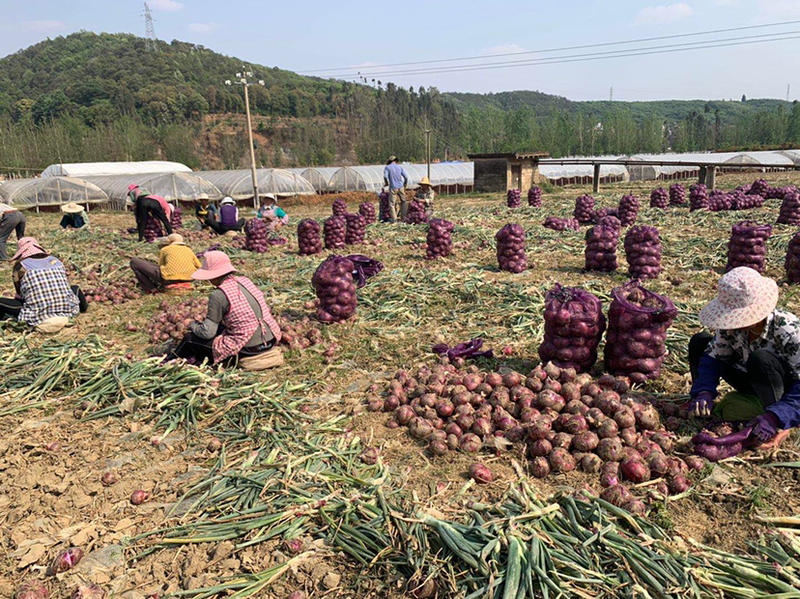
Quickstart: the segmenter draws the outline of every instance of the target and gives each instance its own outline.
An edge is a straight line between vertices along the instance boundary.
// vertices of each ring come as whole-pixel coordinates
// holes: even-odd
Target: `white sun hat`
[[[700,321],[706,328],[714,330],[728,330],[739,329],[753,325],[765,319],[776,308],[779,291],[775,281],[760,274],[755,270],[747,267],[737,267],[722,276],[719,282],[717,297],[706,305],[699,314]]]

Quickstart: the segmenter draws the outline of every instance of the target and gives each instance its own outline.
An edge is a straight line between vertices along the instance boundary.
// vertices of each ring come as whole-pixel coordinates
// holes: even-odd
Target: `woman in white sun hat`
[[[60,210],[64,215],[60,222],[60,226],[65,229],[80,229],[89,224],[88,216],[84,208],[80,205],[73,202],[61,205]]]
[[[699,316],[701,323],[716,334],[701,333],[693,336],[689,345],[689,360],[693,382],[689,410],[696,415],[710,415],[713,409],[720,377],[741,394],[758,398],[760,405],[757,411],[764,411],[753,420],[752,434],[756,441],[765,443],[773,439],[780,429],[788,429],[800,425],[800,320],[794,315],[777,307],[778,287],[774,281],[747,267],[737,267],[725,274],[719,281],[717,297],[701,310]]]

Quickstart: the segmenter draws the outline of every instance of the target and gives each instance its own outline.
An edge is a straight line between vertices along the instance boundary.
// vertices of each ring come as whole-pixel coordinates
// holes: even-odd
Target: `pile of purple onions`
[[[147,242],[152,243],[156,239],[162,237],[164,234],[160,221],[148,213],[145,224],[144,233],[144,237]]]
[[[585,271],[594,271],[611,272],[617,269],[616,249],[619,238],[619,221],[614,217],[605,217],[606,219],[613,218],[616,222],[616,226],[608,224],[598,224],[587,230],[585,238]]]
[[[325,220],[323,225],[324,243],[326,249],[338,249],[346,246],[346,220],[344,216],[338,216],[334,215]]]
[[[539,186],[533,185],[529,190],[527,194],[528,205],[534,207],[538,207],[542,205],[542,190]]]
[[[345,217],[346,222],[345,243],[348,245],[363,244],[365,239],[367,222],[361,214],[352,214],[348,213]]]
[[[153,316],[149,322],[148,329],[151,343],[156,344],[166,342],[170,340],[179,341],[184,337],[189,330],[189,326],[192,322],[201,321],[205,318],[207,310],[207,298],[191,298],[178,303],[171,305],[165,300],[160,303],[159,308],[160,312]]]
[[[357,305],[356,286],[353,277],[354,266],[352,261],[340,256],[333,255],[322,262],[315,272],[312,278],[312,284],[318,299],[316,313],[318,320],[324,323],[340,322],[346,320],[354,315]]]
[[[594,222],[595,218],[595,198],[588,194],[584,194],[577,197],[575,201],[575,205],[573,213],[574,218],[581,224],[588,224]]]
[[[508,189],[507,192],[507,206],[510,208],[516,208],[520,206],[521,202],[521,189]]]
[[[669,187],[669,206],[682,206],[686,205],[686,191],[683,185],[679,183],[675,183]]]
[[[141,293],[134,280],[117,280],[104,285],[100,285],[94,288],[85,289],[84,294],[88,302],[109,303],[116,305],[131,300],[137,299],[141,297]]]
[[[636,279],[648,279],[657,278],[661,271],[661,243],[658,229],[651,226],[642,225],[629,228],[624,240],[624,247],[629,268],[630,277]]]
[[[366,225],[372,224],[376,222],[377,218],[374,203],[366,201],[359,204],[359,214],[364,218]]]
[[[760,225],[753,221],[741,221],[732,227],[731,235],[728,246],[728,258],[726,268],[726,272],[738,267],[748,267],[763,273],[766,265],[767,241],[771,235],[773,228],[769,225]]]
[[[526,232],[520,224],[507,224],[498,231],[495,236],[496,244],[496,251],[498,262],[500,269],[506,271],[514,273],[520,273],[527,269],[527,263],[525,247]]]
[[[344,217],[347,213],[347,205],[346,201],[342,198],[336,198],[332,204],[332,214],[335,216]]]
[[[177,202],[172,211],[170,218],[170,226],[174,229],[182,228],[182,211]]]
[[[433,259],[449,256],[452,250],[452,232],[454,228],[454,224],[448,220],[433,218],[428,223],[428,231],[426,239],[426,258]]]
[[[629,226],[635,223],[638,213],[640,207],[640,203],[635,195],[628,194],[621,197],[617,210],[617,216],[622,226]]]
[[[319,224],[315,219],[305,218],[300,221],[297,228],[298,244],[298,253],[302,255],[312,255],[322,251],[321,229]]]
[[[268,241],[268,229],[266,223],[260,219],[254,218],[246,222],[244,229],[246,238],[245,245],[245,249],[258,253],[263,253],[267,251],[270,245]]]
[[[703,210],[708,210],[710,205],[709,201],[709,197],[706,184],[698,183],[690,186],[689,191],[689,195],[690,211]]]
[[[390,205],[391,201],[391,197],[388,191],[382,191],[379,195],[379,218],[380,222],[391,222],[391,210]]]
[[[408,224],[419,224],[426,223],[428,220],[425,204],[417,199],[413,199],[409,204],[405,221]]]
[[[795,226],[800,225],[800,194],[795,191],[790,191],[783,196],[783,197],[777,222],[781,224],[786,224]]]
[[[650,207],[655,208],[664,209],[668,207],[669,203],[669,193],[662,187],[654,189],[651,193],[650,198]]]

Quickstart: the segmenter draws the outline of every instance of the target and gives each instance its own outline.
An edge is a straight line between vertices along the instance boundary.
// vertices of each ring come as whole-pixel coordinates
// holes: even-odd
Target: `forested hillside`
[[[38,167],[56,161],[166,159],[180,160],[194,167],[233,167],[245,164],[245,125],[241,116],[244,107],[241,87],[224,85],[245,65],[263,85],[250,87],[259,164],[281,166],[382,161],[389,152],[413,161],[424,158],[423,123],[427,120],[433,130],[434,157],[464,157],[467,152],[542,149],[554,155],[675,151],[800,143],[800,106],[777,100],[625,102],[578,102],[529,90],[488,94],[441,94],[435,89],[406,89],[390,84],[375,88],[358,84],[300,76],[290,71],[250,64],[183,41],[158,42],[155,52],[146,49],[145,40],[131,35],[83,32],[42,42],[0,60],[0,167]]]

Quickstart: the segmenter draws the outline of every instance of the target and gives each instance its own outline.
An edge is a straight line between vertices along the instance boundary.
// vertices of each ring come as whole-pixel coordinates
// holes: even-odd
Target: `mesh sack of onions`
[[[660,187],[655,189],[651,192],[650,199],[650,207],[664,209],[668,207],[669,203],[669,196],[667,191],[664,188]]]
[[[498,231],[495,236],[497,257],[499,265],[502,270],[514,273],[520,273],[527,269],[527,264],[525,248],[526,233],[522,226],[518,224],[507,224]]]
[[[785,187],[771,187],[765,196],[766,199],[784,199],[788,193],[798,192],[796,186],[787,186]]]
[[[709,198],[706,185],[701,183],[690,185],[689,192],[690,211],[701,210],[709,209]]]
[[[390,204],[391,200],[390,195],[388,191],[382,191],[379,195],[379,220],[382,222],[389,222],[391,219],[391,215]]]
[[[535,185],[529,189],[527,196],[529,206],[538,207],[542,205],[542,189],[538,186]]]
[[[333,255],[322,262],[315,272],[312,278],[312,284],[318,299],[318,304],[316,314],[319,321],[325,323],[341,322],[353,316],[356,310],[357,303],[356,286],[352,275],[354,267],[353,263],[348,259]]]
[[[266,224],[263,220],[254,218],[246,222],[244,229],[246,238],[245,247],[247,250],[259,253],[263,253],[267,251],[269,247],[268,238],[268,229]]]
[[[555,231],[576,230],[576,231],[580,229],[580,225],[577,219],[573,218],[563,218],[552,216],[547,216],[543,224],[544,227]]]
[[[732,226],[728,249],[728,258],[726,268],[726,272],[734,268],[743,266],[748,267],[763,273],[766,265],[767,241],[771,235],[773,228],[769,225],[760,225],[753,221],[742,221]]]
[[[800,195],[796,192],[790,192],[785,194],[782,201],[777,222],[781,224],[795,225],[800,225]]]
[[[297,230],[298,240],[298,253],[302,255],[312,255],[322,251],[321,229],[319,223],[313,219],[307,218],[301,220],[298,224]]]
[[[337,249],[345,246],[346,242],[346,221],[344,217],[340,216],[332,216],[324,221],[323,230],[325,246],[326,249]]]
[[[363,244],[364,242],[366,230],[366,222],[363,216],[359,214],[347,214],[345,219],[346,221],[346,226],[345,243],[349,245],[356,244]]]
[[[741,190],[735,190],[729,194],[731,201],[731,210],[741,210],[757,208],[763,206],[764,200],[763,196],[747,193]]]
[[[635,195],[628,194],[623,196],[620,200],[618,207],[617,212],[621,225],[626,226],[632,225],[636,220],[640,206],[640,203]]]
[[[191,323],[204,320],[207,310],[207,298],[191,298],[172,305],[163,300],[159,306],[159,312],[151,318],[148,326],[150,342],[154,344],[166,342],[170,340],[179,341],[187,334]]]
[[[612,214],[608,214],[599,219],[597,222],[598,225],[604,227],[609,227],[615,230],[619,234],[621,227],[621,223],[619,219],[616,215]]]
[[[433,218],[428,223],[428,231],[426,241],[426,258],[432,259],[449,256],[452,250],[452,233],[454,226],[452,222],[442,219]]]
[[[787,281],[790,283],[800,283],[800,232],[797,232],[792,238],[789,243],[785,260],[785,268]]]
[[[347,205],[346,201],[342,198],[336,198],[332,204],[332,214],[335,216],[339,216],[344,217],[347,213]]]
[[[173,209],[170,219],[170,224],[173,229],[182,228],[182,211],[180,207],[177,202]]]
[[[577,197],[575,201],[575,205],[573,213],[574,218],[581,224],[588,224],[594,222],[595,204],[595,198],[588,194],[584,194]]]
[[[425,204],[419,200],[413,199],[409,204],[405,222],[408,224],[421,224],[428,221]]]
[[[757,195],[765,197],[769,194],[771,187],[769,183],[765,179],[761,178],[762,179],[757,179],[751,184],[749,189],[746,193],[753,195]]]
[[[675,183],[669,187],[669,205],[674,206],[682,206],[686,205],[686,191],[684,186],[679,183]]]
[[[164,234],[160,221],[148,213],[146,219],[144,231],[144,237],[147,242],[152,242],[156,239],[162,237]]]
[[[520,206],[521,202],[521,189],[509,189],[507,192],[507,206],[510,208],[515,208]]]
[[[677,314],[677,309],[667,297],[659,295],[647,290],[637,281],[632,281],[623,286],[615,288],[612,292],[612,301],[609,309],[604,358],[606,370],[612,374],[628,376],[633,382],[639,383],[660,376],[661,368],[666,349],[666,332]]]
[[[624,247],[629,268],[629,275],[635,279],[650,279],[658,277],[661,271],[661,244],[658,228],[642,225],[631,227],[624,238]]]
[[[709,194],[708,201],[708,209],[714,212],[731,210],[732,206],[732,199],[730,195],[724,191],[715,189]]]
[[[593,218],[593,224],[598,224],[607,217],[613,217],[618,219],[618,208],[610,208],[604,207],[598,209],[594,211]]]
[[[585,238],[585,270],[590,271],[600,271],[609,272],[617,269],[617,264],[616,249],[619,238],[619,228],[596,225],[587,230]]]
[[[597,348],[606,325],[600,301],[596,296],[580,288],[563,287],[558,284],[545,295],[545,330],[543,343],[539,347],[538,352],[542,362],[552,362],[561,367],[574,369],[579,372],[588,371],[597,360]]]
[[[375,223],[377,219],[376,214],[375,207],[372,202],[364,201],[359,206],[359,213],[364,219],[367,225]]]

